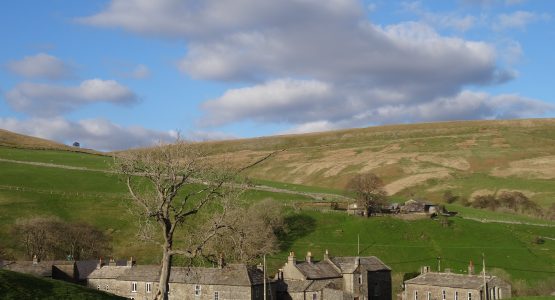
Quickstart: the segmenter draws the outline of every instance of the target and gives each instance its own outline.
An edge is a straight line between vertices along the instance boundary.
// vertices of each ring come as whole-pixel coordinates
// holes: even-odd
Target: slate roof
[[[343,276],[330,264],[326,260],[318,262],[311,263],[305,262],[298,262],[296,265],[297,269],[305,276],[309,279],[318,279],[337,278]]]
[[[3,268],[12,271],[23,273],[31,274],[36,276],[45,277],[52,277],[52,265],[64,265],[73,264],[73,261],[41,261],[33,265],[33,261],[7,261],[3,262]]]
[[[367,257],[358,257],[359,261],[359,264],[369,271],[375,271],[392,270],[388,266],[383,263],[380,259],[374,256],[369,256]],[[357,269],[356,263],[357,257],[334,257],[330,259],[336,266],[340,268],[343,273],[352,273]]]
[[[483,277],[480,275],[472,275],[449,273],[444,273],[430,272],[428,273],[422,274],[412,279],[405,281],[405,284],[429,285],[433,286],[444,287],[460,288],[471,289],[480,289],[483,285]],[[486,276],[486,282],[488,282],[494,278],[496,278],[492,276]]]
[[[172,267],[169,282],[174,283],[209,284],[216,285],[249,286],[263,284],[263,272],[253,267],[249,267],[243,264],[229,264],[222,268],[182,267]],[[132,267],[108,266],[103,266],[102,268],[94,270],[88,277],[90,279],[115,279],[125,281],[131,281],[158,282],[160,274],[160,267],[156,265],[137,265]]]

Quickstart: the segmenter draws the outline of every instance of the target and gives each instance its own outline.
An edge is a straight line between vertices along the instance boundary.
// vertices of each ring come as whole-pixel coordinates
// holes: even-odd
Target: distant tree
[[[553,203],[550,207],[546,213],[546,217],[551,220],[555,220],[555,203]]]
[[[50,247],[48,237],[52,222],[56,222],[57,220],[52,218],[36,217],[37,218],[18,219],[12,229],[12,234],[19,239],[20,243],[24,248],[28,258],[32,259],[35,254],[40,259],[45,258],[49,252]]]
[[[459,196],[453,194],[451,190],[444,191],[443,198],[445,202],[450,204],[453,203],[459,199]]]
[[[486,208],[492,210],[494,210],[499,207],[499,200],[495,198],[495,196],[491,194],[486,194],[488,195],[481,195],[475,196],[473,202],[472,201],[472,206],[476,208],[482,208],[482,209]]]
[[[107,255],[110,251],[110,239],[103,232],[88,224],[82,223],[68,223],[53,217],[37,217],[17,220],[13,230],[14,237],[18,238],[28,257],[32,259],[35,254],[39,259],[64,259],[69,256],[75,259],[79,259],[92,258]]]
[[[266,199],[248,207],[249,208],[237,207],[228,212],[225,222],[227,226],[218,233],[218,237],[213,239],[207,244],[206,251],[216,255],[223,252],[229,260],[247,263],[253,263],[266,254],[274,253],[279,250],[279,241],[276,235],[284,231],[285,224],[282,212],[282,206],[278,203],[270,199]]]
[[[347,185],[347,189],[355,193],[357,198],[358,205],[364,208],[364,216],[367,217],[373,213],[380,211],[381,207],[387,203],[386,194],[383,181],[378,176],[373,173],[364,173],[362,174],[358,174],[349,181]]]

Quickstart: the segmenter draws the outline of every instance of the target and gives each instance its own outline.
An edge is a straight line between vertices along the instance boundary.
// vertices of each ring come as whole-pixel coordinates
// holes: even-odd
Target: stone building
[[[243,264],[228,264],[213,268],[193,267],[172,267],[169,282],[169,299],[193,299],[198,300],[209,299],[213,300],[228,299],[250,299],[254,300],[263,299],[264,285],[263,272],[255,267],[250,267]],[[119,266],[114,263],[106,265],[99,261],[96,269],[87,276],[87,286],[132,299],[152,299],[157,289],[161,268],[157,265],[135,265],[131,260],[124,266]],[[275,289],[272,282],[267,282],[267,299],[275,299]]]
[[[391,300],[391,269],[374,256],[364,257],[331,257],[326,250],[323,261],[314,261],[310,251],[307,255],[305,261],[297,261],[295,255],[291,252],[286,263],[277,275],[277,299],[308,299],[312,300],[327,299],[378,299]]]
[[[493,300],[511,298],[511,288],[510,284],[495,276],[484,274],[476,275],[473,274],[473,266],[471,262],[468,274],[456,274],[448,272],[430,272],[428,267],[423,267],[422,273],[418,276],[404,282],[404,290],[402,296],[402,300]],[[484,298],[484,291],[487,292]]]

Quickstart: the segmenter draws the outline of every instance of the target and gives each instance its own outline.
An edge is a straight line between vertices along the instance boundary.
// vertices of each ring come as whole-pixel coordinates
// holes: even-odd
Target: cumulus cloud
[[[5,94],[5,99],[10,106],[15,110],[37,116],[48,116],[59,115],[71,111],[88,104],[99,102],[106,102],[124,105],[131,104],[137,101],[137,97],[131,90],[124,86],[113,80],[90,79],[84,81],[78,86],[69,87],[56,85],[33,83],[27,82],[19,84]]]
[[[54,118],[32,118],[28,120],[20,120],[13,118],[0,118],[0,128],[20,133],[52,140],[68,144],[78,140],[83,147],[106,151],[126,149],[136,147],[150,146],[160,141],[165,142],[175,141],[177,134],[174,130],[165,132],[152,130],[137,126],[124,127],[104,119],[93,119],[81,120],[76,122],[67,120],[60,117]]]
[[[526,11],[517,11],[510,14],[502,14],[498,15],[492,26],[493,30],[502,30],[517,29],[524,30],[528,24],[540,21],[546,21],[552,18],[550,15],[546,13],[540,14],[532,12]]]
[[[443,28],[454,29],[458,31],[463,32],[468,30],[474,27],[478,21],[476,17],[471,15],[466,15],[462,16],[458,14],[454,13],[438,13],[429,11],[425,9],[419,1],[412,2],[406,2],[402,3],[403,10],[413,13],[417,15],[425,22],[429,24]]]
[[[7,64],[8,69],[17,75],[29,78],[38,78],[54,80],[63,79],[71,77],[73,73],[72,67],[56,57],[44,53],[40,53],[33,56],[27,56],[20,60],[16,61],[12,61]]]
[[[247,86],[228,90],[219,97],[207,101],[200,106],[206,113],[200,124],[208,126],[219,126],[246,120],[263,123],[284,123],[293,125],[291,133],[384,123],[477,118],[501,118],[511,115],[523,115],[553,108],[543,102],[518,96],[494,96],[462,90],[470,87],[499,84],[511,80],[518,74],[513,70],[506,70],[498,65],[499,56],[494,45],[481,41],[467,40],[463,38],[442,36],[430,24],[456,29],[462,31],[470,29],[476,21],[472,16],[430,14],[425,11],[427,22],[406,22],[384,26],[371,23],[366,16],[369,8],[354,0],[246,0],[226,1],[214,0],[198,1],[164,0],[160,1],[136,0],[112,0],[105,10],[95,15],[79,19],[83,23],[95,26],[118,27],[138,34],[176,38],[187,41],[187,52],[177,65],[180,70],[196,79],[239,82]],[[514,104],[501,105],[505,100]],[[518,47],[513,47],[514,53],[518,54]]]

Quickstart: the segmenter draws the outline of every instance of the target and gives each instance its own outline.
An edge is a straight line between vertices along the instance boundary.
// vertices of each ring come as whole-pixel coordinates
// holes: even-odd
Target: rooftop
[[[483,285],[483,279],[482,275],[472,275],[449,273],[428,272],[420,275],[412,279],[405,281],[405,284],[429,285],[433,286],[444,287],[462,288],[471,289],[481,289]],[[488,282],[494,278],[494,276],[486,275],[486,281]]]

